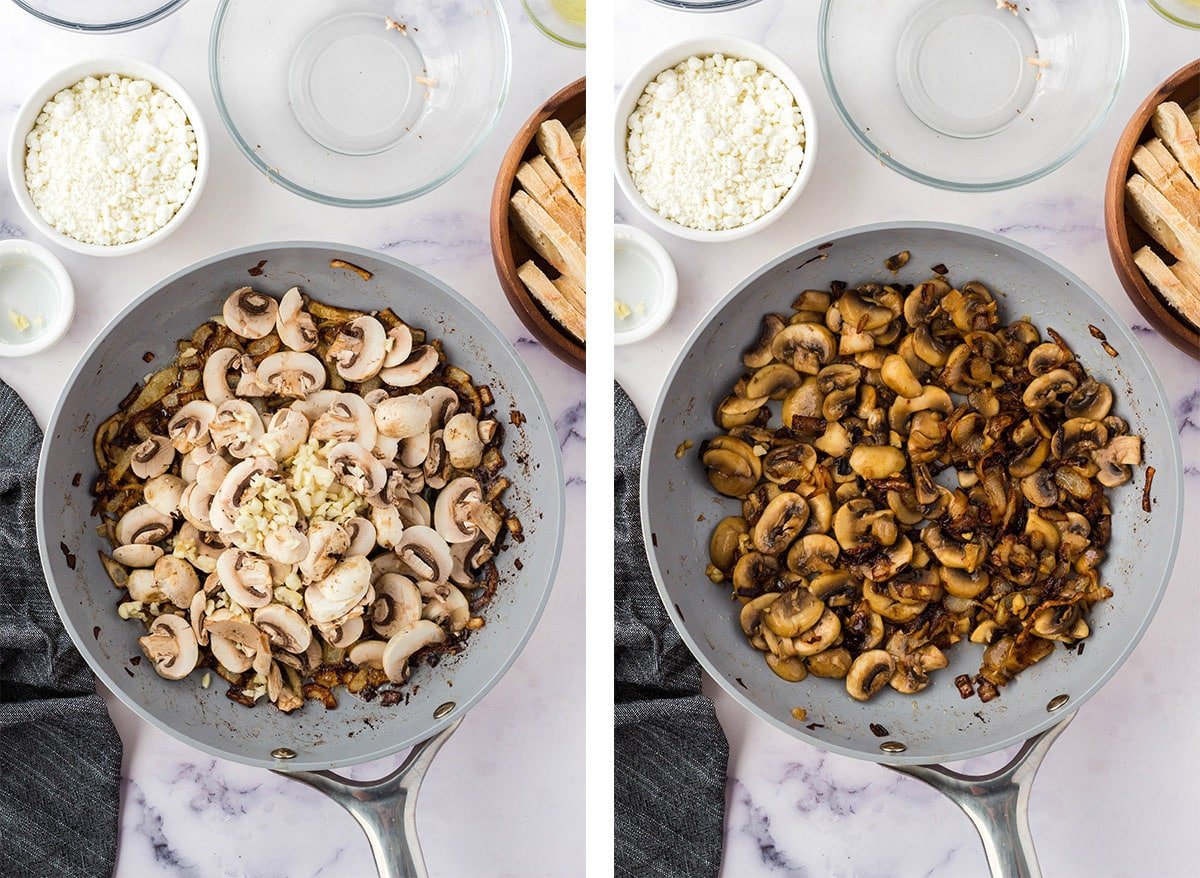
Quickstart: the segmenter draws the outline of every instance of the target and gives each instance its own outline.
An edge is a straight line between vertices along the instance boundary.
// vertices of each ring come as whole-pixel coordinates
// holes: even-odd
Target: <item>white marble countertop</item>
[[[1128,77],[1108,122],[1067,166],[1028,186],[993,194],[955,194],[917,184],[883,167],[854,141],[833,109],[817,66],[816,1],[768,0],[739,12],[703,15],[666,11],[641,0],[617,0],[617,83],[665,42],[706,34],[733,33],[763,42],[792,64],[813,97],[821,133],[819,165],[799,204],[773,226],[744,241],[707,247],[656,233],[677,262],[680,282],[679,307],[666,328],[646,342],[616,349],[616,376],[645,415],[651,410],[667,371],[687,336],[719,298],[770,257],[823,233],[872,221],[916,219],[958,222],[998,232],[1041,250],[1082,277],[1135,326],[1174,403],[1186,468],[1185,534],[1200,535],[1200,366],[1148,329],[1118,284],[1107,253],[1102,213],[1104,177],[1119,133],[1138,103],[1165,77],[1200,53],[1197,36],[1158,17],[1142,0],[1129,0],[1132,40]],[[1192,665],[1187,646],[1200,621],[1194,588],[1200,564],[1186,542],[1164,602],[1140,646],[1117,675],[1085,707],[1049,753],[1031,796],[1032,829],[1045,874],[1053,876],[1189,876],[1195,874],[1195,820],[1200,779],[1200,710],[1193,689],[1167,670],[1171,662]],[[988,874],[981,848],[968,819],[934,790],[878,766],[824,753],[775,730],[743,710],[710,680],[705,682],[731,743],[723,875],[732,878],[767,876],[976,878]],[[618,219],[651,230],[618,194]]]
[[[172,237],[144,253],[113,259],[88,258],[56,249],[74,279],[78,300],[76,319],[65,339],[40,356],[0,361],[0,378],[15,387],[43,425],[66,377],[85,347],[120,308],[156,280],[200,258],[236,246],[272,240],[309,239],[356,243],[416,264],[453,286],[485,311],[518,348],[536,377],[558,426],[569,493],[565,558],[583,558],[584,379],[533,341],[506,303],[494,273],[488,237],[489,197],[502,154],[521,123],[547,96],[584,73],[584,53],[551,44],[525,17],[517,0],[505,0],[514,42],[513,86],[501,119],[484,149],[446,186],[411,203],[367,211],[323,207],[286,192],[252,168],[237,150],[217,115],[208,84],[206,58],[213,3],[195,2],[158,24],[132,34],[104,37],[71,34],[39,22],[10,3],[0,2],[0,136],[6,142],[14,113],[29,91],[55,70],[88,54],[129,54],[157,63],[182,82],[199,104],[212,138],[212,174],[194,213]],[[438,756],[422,791],[417,821],[431,875],[449,878],[564,876],[583,871],[583,590],[576,565],[564,566],[540,625],[516,665],[472,712]],[[374,873],[366,839],[349,815],[311,789],[257,770],[215,760],[148,726],[110,696],[109,705],[125,747],[117,877],[360,878]],[[37,239],[12,198],[5,173],[0,184],[0,236]],[[286,844],[263,845],[264,826],[285,827]],[[380,776],[398,761],[357,770],[357,777]],[[472,824],[469,843],[460,828]]]

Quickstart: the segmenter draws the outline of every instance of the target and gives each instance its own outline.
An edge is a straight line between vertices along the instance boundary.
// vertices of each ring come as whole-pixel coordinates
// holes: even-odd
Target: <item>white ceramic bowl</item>
[[[74,286],[63,264],[45,247],[24,239],[11,238],[0,240],[0,357],[21,357],[41,352],[55,343],[65,334],[73,319],[75,307]],[[43,290],[26,289],[10,289],[2,274],[14,268],[15,263],[22,271],[37,271],[54,291],[42,296]],[[9,310],[31,319],[33,324],[24,333],[19,333],[9,326]]]
[[[208,174],[209,158],[209,141],[199,108],[180,83],[159,68],[138,59],[122,56],[98,56],[73,63],[46,79],[26,100],[15,117],[8,144],[8,164],[10,184],[17,202],[32,225],[53,242],[73,251],[90,256],[118,256],[145,250],[174,232],[192,211],[202,191]],[[25,185],[25,140],[42,108],[55,94],[88,76],[101,76],[113,73],[147,80],[173,97],[185,112],[195,134],[197,147],[197,173],[187,200],[165,225],[150,235],[132,242],[114,245],[100,245],[81,242],[56,230],[43,219],[33,202]]]
[[[630,75],[616,102],[614,139],[615,151],[614,167],[619,187],[637,210],[657,227],[679,237],[704,242],[730,241],[751,235],[779,219],[797,200],[811,177],[817,150],[818,135],[815,110],[806,90],[792,68],[777,55],[757,43],[733,36],[714,36],[691,39],[677,43],[652,56]],[[734,58],[753,61],[779,78],[792,93],[803,117],[805,128],[805,155],[798,177],[788,192],[773,209],[752,222],[734,229],[711,231],[693,229],[667,219],[648,206],[637,189],[629,172],[626,160],[627,121],[646,86],[662,72],[693,56],[706,56],[718,53]]]
[[[667,323],[676,308],[678,293],[678,279],[673,261],[661,243],[640,228],[619,224],[614,226],[614,258],[617,249],[624,248],[632,252],[643,270],[637,272],[638,290],[621,289],[621,271],[616,272],[615,295],[632,308],[644,307],[645,314],[636,321],[617,319],[614,331],[614,344],[623,345],[641,341],[655,333]]]

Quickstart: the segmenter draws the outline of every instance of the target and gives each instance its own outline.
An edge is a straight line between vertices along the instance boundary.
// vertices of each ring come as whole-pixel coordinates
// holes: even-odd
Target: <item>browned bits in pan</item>
[[[884,263],[886,269],[894,273],[897,272],[907,264],[911,256],[910,251],[905,250],[887,258]]]
[[[715,491],[741,502],[741,511],[718,522],[711,536],[706,574],[741,603],[737,623],[777,676],[794,683],[815,676],[841,679],[850,697],[864,702],[887,686],[903,694],[919,694],[949,662],[947,651],[966,640],[983,647],[979,677],[954,680],[961,696],[992,700],[1019,672],[1050,654],[1056,641],[1072,647],[1090,636],[1089,610],[1112,594],[1099,577],[1112,527],[1107,491],[1128,482],[1142,459],[1142,441],[1114,411],[1114,390],[1085,371],[1061,333],[1021,319],[1005,324],[991,290],[975,280],[953,288],[942,273],[919,284],[833,282],[828,290],[805,290],[791,303],[792,314],[767,314],[741,361],[746,370],[714,408],[719,433],[699,444],[699,458]]]
[[[1151,494],[1153,481],[1156,471],[1153,466],[1147,466],[1145,474],[1145,481],[1142,495],[1141,506],[1144,512],[1148,514],[1152,513],[1152,501]]]

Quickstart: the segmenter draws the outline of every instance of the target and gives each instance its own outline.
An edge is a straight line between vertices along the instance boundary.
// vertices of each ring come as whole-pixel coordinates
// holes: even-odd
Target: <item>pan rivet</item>
[[[298,754],[293,750],[286,747],[280,747],[272,750],[271,754],[274,759],[287,760],[295,758]]]
[[[880,744],[881,751],[888,753],[900,753],[905,752],[907,748],[904,743],[897,741],[886,741]]]
[[[443,718],[453,711],[456,706],[456,702],[447,702],[440,705],[434,710],[433,715],[435,719]]]
[[[1049,701],[1046,706],[1046,710],[1049,712],[1053,712],[1059,709],[1068,703],[1070,696],[1064,693],[1056,696]]]

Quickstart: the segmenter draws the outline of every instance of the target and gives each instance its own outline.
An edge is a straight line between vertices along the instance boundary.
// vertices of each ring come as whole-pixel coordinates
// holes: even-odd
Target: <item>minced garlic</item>
[[[615,300],[615,313],[617,318],[622,320],[626,319],[632,315],[632,309],[625,303],[619,300]]]
[[[8,319],[11,325],[19,332],[26,332],[31,326],[30,320],[24,315],[12,309],[8,309]]]

